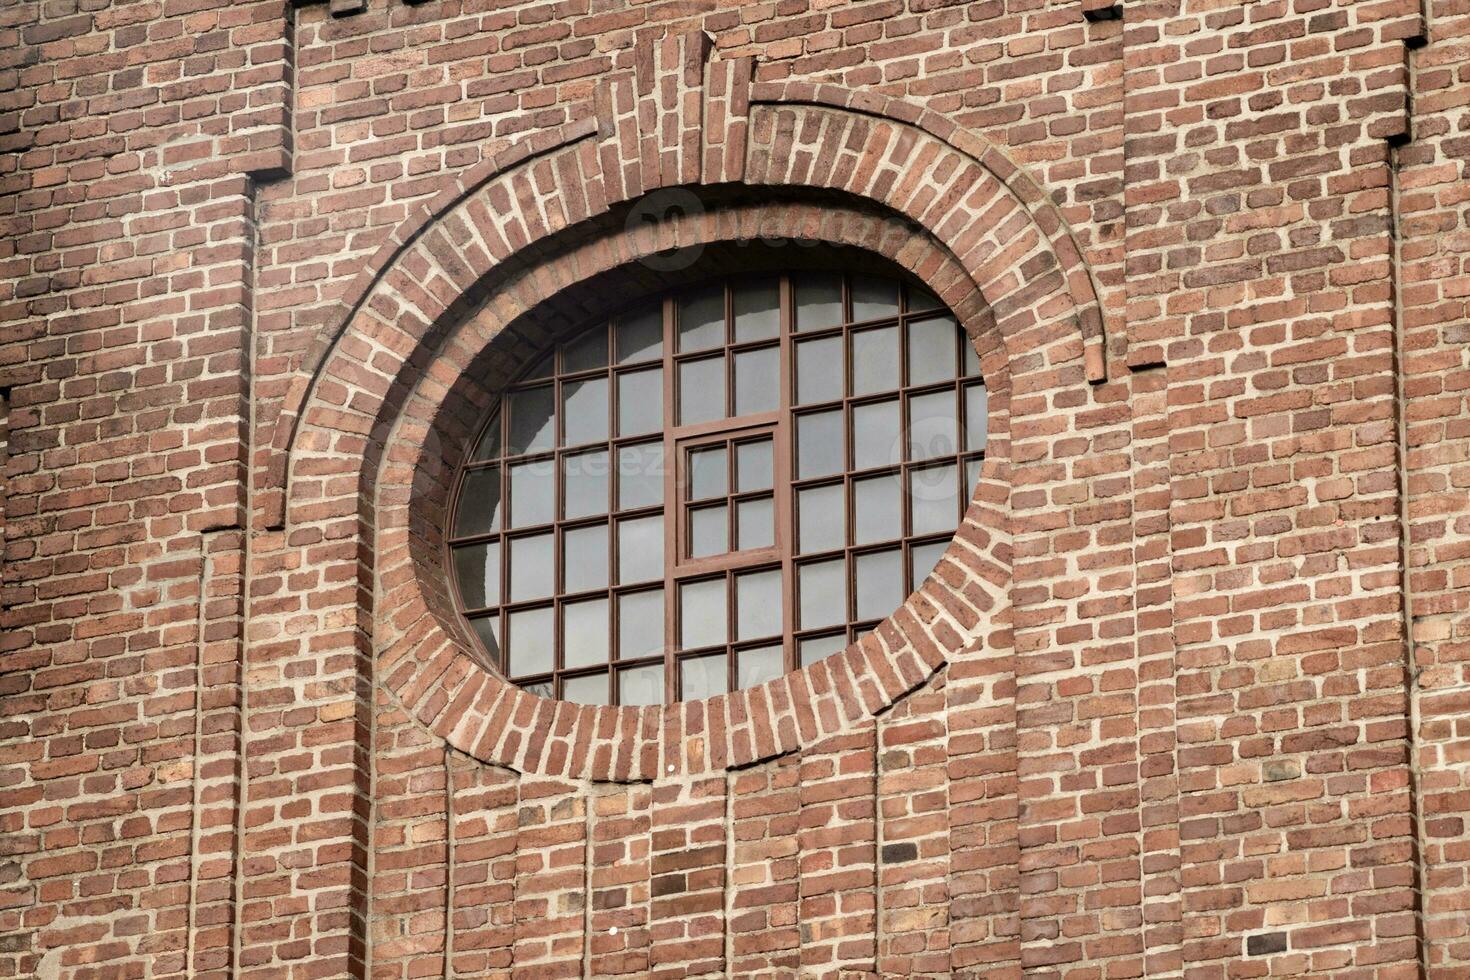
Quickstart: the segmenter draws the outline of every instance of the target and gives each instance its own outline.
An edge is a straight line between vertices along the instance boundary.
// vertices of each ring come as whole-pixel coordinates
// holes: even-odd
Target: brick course
[[[1012,0],[649,4],[197,0],[126,5],[28,3],[0,13],[0,384],[7,412],[0,676],[0,976],[942,976],[979,977],[1462,976],[1470,966],[1470,692],[1470,5],[1463,0]],[[744,693],[668,708],[602,709],[544,702],[506,686],[476,659],[446,594],[437,545],[449,476],[499,376],[595,299],[577,284],[605,275],[657,286],[641,261],[664,250],[757,238],[821,240],[866,249],[914,271],[953,308],[975,341],[991,393],[991,442],[977,495],[944,562],[887,624],[843,655]],[[627,220],[644,195],[677,188],[700,206],[655,225]]]

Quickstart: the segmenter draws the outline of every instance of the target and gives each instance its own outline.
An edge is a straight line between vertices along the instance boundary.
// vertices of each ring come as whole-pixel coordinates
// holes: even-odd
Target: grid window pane
[[[454,549],[454,558],[461,599],[466,607],[472,609],[498,605],[500,601],[500,549],[498,541],[483,544],[463,546]]]
[[[618,431],[621,436],[637,435],[660,431],[663,426],[663,373],[661,368],[622,373],[618,377]]]
[[[823,627],[845,622],[847,618],[845,560],[839,558],[831,560],[800,565],[798,571],[799,611],[799,627],[804,628]]]
[[[739,651],[736,660],[738,688],[743,689],[778,679],[784,672],[784,656],[782,646],[774,645]]]
[[[579,445],[606,440],[608,435],[608,380],[604,376],[587,380],[566,383],[562,386],[563,402],[563,414],[566,445]]]
[[[842,358],[842,337],[829,337],[800,342],[795,348],[797,369],[796,384],[796,404],[812,404],[840,399],[843,395]]]
[[[680,696],[682,700],[698,700],[726,693],[728,685],[726,658],[724,654],[709,655],[685,658],[680,663]]]
[[[509,554],[509,597],[512,602],[538,599],[551,596],[555,591],[555,567],[554,534],[548,533],[511,539]]]
[[[854,277],[851,282],[852,320],[858,322],[885,317],[896,316],[899,310],[899,285],[896,280],[878,277]]]
[[[549,700],[554,699],[554,683],[548,680],[532,683],[522,684],[523,688],[529,693],[535,696],[544,698]]]
[[[846,648],[847,642],[845,632],[801,639],[799,646],[799,661],[802,666],[808,666],[833,654],[840,652]]]
[[[725,504],[690,509],[689,513],[690,525],[690,557],[696,558],[712,556],[729,551],[728,510]]]
[[[618,700],[621,705],[630,706],[640,706],[660,704],[664,699],[664,667],[660,664],[652,664],[620,670],[617,675],[619,694]]]
[[[779,350],[775,346],[737,352],[735,358],[735,415],[740,416],[775,411],[779,406],[780,397],[779,378]]]
[[[952,389],[916,396],[909,398],[909,458],[913,460],[929,459],[956,453],[958,449],[958,427],[955,408],[955,394]]]
[[[781,593],[782,577],[779,568],[736,575],[736,640],[740,641],[780,635],[782,631],[782,600]]]
[[[839,484],[804,489],[798,492],[798,508],[799,552],[806,554],[839,548],[846,544],[845,520],[846,510],[844,488]]]
[[[856,616],[859,620],[883,618],[893,613],[904,600],[903,569],[900,550],[893,549],[875,553],[858,555],[855,562],[855,584]]]
[[[841,472],[844,467],[844,438],[841,410],[834,410],[799,416],[797,420],[797,471],[800,478],[807,478],[824,476]]]
[[[615,330],[616,357],[619,364],[635,363],[662,357],[663,320],[661,302],[629,313],[618,320]]]
[[[725,417],[725,363],[723,355],[714,357],[682,362],[679,366],[679,420],[681,425],[692,425]]]
[[[548,385],[513,393],[509,397],[510,430],[507,450],[510,455],[541,451],[552,447],[555,439],[555,400],[552,386]]]
[[[900,410],[899,402],[896,398],[879,402],[856,405],[852,407],[853,447],[853,469],[859,470],[896,464],[901,461],[902,449]]]
[[[608,703],[608,675],[606,671],[596,673],[564,678],[563,683],[562,699],[575,703],[591,705],[599,705]]]
[[[474,618],[470,620],[471,626],[486,650],[491,656],[498,659],[501,650],[500,637],[500,617],[497,613],[491,615]]]
[[[894,474],[853,481],[854,509],[854,543],[858,545],[896,539],[903,536],[902,494],[899,478]]]
[[[609,463],[607,450],[603,449],[590,452],[563,456],[564,517],[570,519],[607,513],[609,502]]]
[[[797,277],[794,282],[796,330],[805,331],[833,326],[842,322],[843,316],[841,297],[841,276],[822,273],[807,273]]]
[[[499,529],[501,518],[501,495],[500,472],[497,466],[468,472],[464,478],[457,507],[454,536],[464,537],[492,532]]]
[[[853,332],[850,339],[853,394],[858,396],[895,390],[900,387],[900,365],[898,338],[898,327],[891,326]]]
[[[501,441],[502,419],[498,412],[485,426],[478,443],[472,456],[472,461],[479,462],[497,459],[501,453]]]
[[[618,557],[619,581],[624,584],[660,579],[663,575],[664,540],[662,515],[657,515],[620,521],[618,527]]]
[[[725,341],[725,310],[723,285],[716,285],[688,292],[680,296],[677,307],[678,343],[680,352],[700,350],[722,345]]]
[[[772,497],[764,496],[740,501],[736,504],[736,547],[740,550],[758,549],[771,547],[774,543],[774,510]]]
[[[774,338],[779,335],[780,327],[779,292],[779,281],[774,278],[746,280],[732,290],[734,321],[734,338],[737,343]]]
[[[726,496],[729,487],[727,451],[723,445],[692,451],[689,455],[690,467],[689,498],[695,500]]]
[[[564,558],[563,575],[563,591],[570,593],[606,587],[608,583],[608,529],[606,523],[592,526],[566,529],[563,533]]]
[[[980,451],[985,449],[987,438],[988,410],[987,389],[982,385],[970,385],[965,388],[966,416],[966,450],[971,451]]]
[[[910,566],[912,586],[916,590],[932,571],[942,557],[948,546],[947,542],[929,542],[910,546]]]
[[[664,612],[663,593],[660,589],[623,594],[618,601],[618,655],[620,660],[629,660],[662,653],[665,649],[664,634]]]
[[[773,444],[770,438],[739,443],[736,447],[736,466],[737,470],[736,489],[739,493],[772,488],[773,484]]]
[[[720,578],[682,584],[680,590],[680,646],[685,649],[724,644],[727,640],[727,612],[725,579]]]
[[[555,645],[554,612],[551,606],[511,612],[508,616],[507,648],[509,655],[508,671],[512,677],[549,673],[553,669]]]
[[[919,534],[953,530],[958,524],[958,472],[954,464],[912,470],[909,474],[909,492],[912,521],[912,533]]]
[[[597,665],[608,661],[610,640],[609,619],[609,603],[605,597],[565,604],[562,608],[563,622],[563,666],[569,668]]]
[[[938,298],[931,292],[920,287],[907,286],[907,308],[910,312],[914,312],[939,308],[941,304]]]
[[[554,519],[556,498],[555,463],[548,458],[509,466],[510,527],[526,527],[549,523]]]
[[[957,326],[953,319],[943,317],[910,323],[908,329],[908,351],[909,385],[920,385],[949,380],[956,377],[957,365]]]
[[[584,371],[606,367],[608,362],[607,335],[605,329],[597,328],[586,332],[564,348],[562,370],[569,373]]]
[[[664,486],[663,443],[645,443],[620,447],[618,470],[618,507],[623,510],[659,505],[663,502]]]

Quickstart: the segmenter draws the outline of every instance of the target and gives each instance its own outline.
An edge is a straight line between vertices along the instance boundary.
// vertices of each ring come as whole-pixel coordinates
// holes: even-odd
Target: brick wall
[[[1190,976],[1463,976],[1470,966],[1470,132],[1470,4],[1463,0],[1040,0],[694,3],[186,0],[106,5],[55,0],[0,12],[0,381],[6,412],[0,665],[0,976]],[[665,709],[578,710],[516,695],[470,657],[440,584],[433,528],[447,474],[487,393],[464,374],[499,370],[547,329],[534,313],[595,272],[614,274],[664,247],[758,236],[817,238],[874,250],[929,280],[971,330],[994,395],[990,460],[963,529],[939,571],[879,633],[842,657],[738,696]],[[630,231],[622,218],[647,192],[692,188],[702,211]]]

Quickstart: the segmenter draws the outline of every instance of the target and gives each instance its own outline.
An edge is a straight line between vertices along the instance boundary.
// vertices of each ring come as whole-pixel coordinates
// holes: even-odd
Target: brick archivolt
[[[1041,488],[1064,477],[1041,448],[1074,426],[1090,380],[1102,380],[1102,323],[1090,275],[1072,238],[1040,188],[996,150],[938,115],[892,100],[824,86],[752,83],[750,60],[708,63],[703,34],[671,37],[641,52],[636,70],[599,88],[595,116],[533,137],[465,176],[396,231],[361,274],[341,323],[323,334],[279,416],[264,485],[268,522],[284,524],[288,540],[358,539],[359,547],[342,561],[373,566],[374,591],[337,616],[360,623],[356,648],[372,647],[375,660],[353,659],[393,693],[405,710],[461,752],[521,771],[574,778],[632,780],[724,770],[806,746],[879,713],[972,646],[986,620],[1009,601],[1013,485]],[[769,684],[705,702],[646,708],[591,707],[544,701],[506,684],[477,660],[441,590],[442,572],[411,524],[416,492],[433,495],[444,481],[443,435],[465,425],[455,379],[491,361],[523,357],[537,341],[504,329],[589,277],[674,247],[749,237],[825,240],[874,251],[916,272],[953,308],[976,343],[998,415],[988,463],[960,533],[936,573],[875,633],[839,656]],[[647,195],[675,187],[712,201],[699,212],[620,228],[616,219]],[[1042,489],[1043,514],[1022,522],[1023,535],[1072,522]],[[734,188],[740,201],[779,196],[779,204],[716,204]]]

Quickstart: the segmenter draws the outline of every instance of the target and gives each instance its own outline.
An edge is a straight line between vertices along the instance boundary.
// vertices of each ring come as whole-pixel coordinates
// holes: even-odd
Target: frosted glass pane
[[[486,533],[499,529],[501,517],[501,497],[500,472],[496,466],[485,469],[470,471],[464,477],[457,507],[454,536],[462,537]]]
[[[730,550],[728,536],[728,513],[726,505],[721,504],[716,506],[693,509],[689,512],[690,524],[690,557],[697,558],[721,554]]]
[[[682,584],[680,588],[680,643],[682,650],[725,643],[727,639],[727,622],[726,587],[724,578]]]
[[[802,666],[808,666],[832,654],[840,652],[846,648],[847,642],[844,632],[831,635],[802,639],[799,644],[799,650],[800,662]]]
[[[785,672],[782,646],[776,645],[740,651],[737,655],[737,684],[740,689],[748,688],[777,679]]]
[[[555,464],[550,458],[513,465],[509,469],[510,511],[510,527],[526,527],[552,522],[555,514]]]
[[[548,449],[553,446],[555,437],[555,406],[553,388],[549,385],[512,393],[509,397],[510,427],[508,451],[511,455]]]
[[[552,606],[513,612],[508,615],[508,637],[509,673],[514,677],[547,673],[553,669],[554,647],[554,623]]]
[[[736,482],[737,491],[744,492],[771,488],[773,481],[773,445],[770,438],[736,444],[737,477]]]
[[[563,700],[579,704],[600,705],[608,703],[608,674],[604,672],[563,679]]]
[[[842,357],[842,339],[838,337],[828,337],[815,340],[801,342],[796,347],[797,375],[796,404],[811,404],[839,399],[843,396]]]
[[[619,659],[628,660],[661,653],[665,650],[664,635],[664,614],[663,593],[660,589],[622,595],[619,599],[619,646],[618,653]]]
[[[771,547],[774,543],[774,528],[773,501],[769,496],[739,501],[736,506],[736,549],[745,550]]]
[[[663,574],[664,540],[662,514],[626,520],[619,522],[618,562],[620,583],[630,583],[661,578]]]
[[[608,436],[608,404],[609,390],[607,377],[600,377],[587,380],[563,384],[563,423],[565,431],[565,445],[579,445],[591,442],[605,441]]]
[[[803,331],[833,326],[842,323],[841,280],[840,275],[811,273],[799,276],[794,283],[796,315],[796,329]]]
[[[695,500],[726,496],[729,488],[727,451],[723,445],[696,450],[689,452],[689,498]]]
[[[797,422],[797,475],[802,478],[822,476],[841,472],[844,468],[844,444],[842,414],[840,410],[824,412],[799,416]]]
[[[953,530],[958,524],[958,474],[955,464],[909,471],[909,476],[912,524],[912,534],[920,534]]]
[[[661,443],[636,444],[619,448],[618,507],[623,510],[661,504],[663,500],[664,484],[663,447]]]
[[[738,283],[733,290],[734,326],[735,342],[743,342],[778,337],[780,324],[779,305],[779,282],[773,279],[751,279]]]
[[[724,288],[722,284],[691,291],[680,296],[677,305],[678,344],[681,352],[704,349],[723,345],[725,341],[725,328]]]
[[[903,537],[901,488],[898,476],[894,474],[854,481],[852,485],[854,496],[854,544],[862,544],[897,539]]]
[[[909,398],[909,458],[915,460],[927,459],[954,454],[958,451],[958,429],[954,391],[948,390]]]
[[[659,431],[663,426],[663,401],[662,368],[623,373],[618,378],[618,431],[621,436],[635,435]]]
[[[564,591],[570,593],[606,587],[608,572],[608,529],[606,523],[593,526],[567,529],[563,533],[564,561],[563,571]]]
[[[625,364],[662,357],[662,304],[654,304],[621,317],[615,328],[615,344],[618,363]]]
[[[723,355],[711,358],[682,362],[679,366],[679,421],[681,425],[695,424],[725,417],[725,369]]]
[[[942,557],[948,546],[948,542],[932,542],[921,544],[915,544],[910,547],[910,560],[912,588],[917,589],[932,571]]]
[[[664,667],[658,664],[652,664],[619,671],[617,676],[619,688],[619,703],[628,706],[641,706],[663,704]]]
[[[500,550],[498,542],[454,548],[454,558],[460,593],[465,608],[472,609],[498,605],[500,601]]]
[[[843,485],[834,485],[803,489],[798,493],[799,552],[805,554],[843,547],[845,543],[845,498]]]
[[[903,571],[900,552],[896,549],[882,552],[857,556],[855,572],[856,594],[856,618],[861,619],[874,619],[886,617],[894,612],[904,600]]]
[[[985,449],[987,438],[988,402],[987,389],[982,385],[970,385],[965,388],[966,414],[966,449],[970,451],[979,451]]]
[[[606,367],[608,362],[607,333],[605,326],[600,326],[590,330],[566,346],[562,352],[563,363],[562,368],[565,373],[572,373]]]
[[[686,658],[680,662],[681,700],[699,700],[727,692],[727,665],[724,653]]]
[[[610,637],[609,620],[609,605],[606,597],[578,602],[568,603],[562,606],[563,624],[563,666],[569,668],[591,666],[606,662],[609,658]]]
[[[510,540],[509,600],[515,602],[551,596],[555,592],[554,559],[554,534],[546,533],[528,537],[516,538]]]
[[[870,277],[856,277],[851,281],[852,321],[857,322],[897,315],[899,307],[899,285],[895,280]]]
[[[851,336],[851,351],[853,386],[853,395],[861,395],[896,390],[900,387],[900,365],[897,326],[855,331]]]
[[[847,621],[845,579],[845,562],[840,558],[826,561],[801,565],[798,571],[799,607],[799,626],[804,629],[838,624]]]
[[[780,399],[778,347],[770,347],[738,352],[735,356],[735,414],[739,416],[774,411],[779,408]]]
[[[781,635],[782,630],[782,613],[783,605],[781,591],[782,578],[779,568],[741,574],[736,577],[736,641]]]
[[[564,516],[570,519],[607,513],[609,504],[609,461],[607,449],[563,457],[564,483]]]
[[[949,316],[910,323],[908,329],[909,384],[918,385],[953,379],[957,371],[956,322]]]
[[[858,470],[895,464],[901,461],[902,447],[899,401],[895,398],[887,401],[857,405],[852,408],[853,430],[853,467]]]

